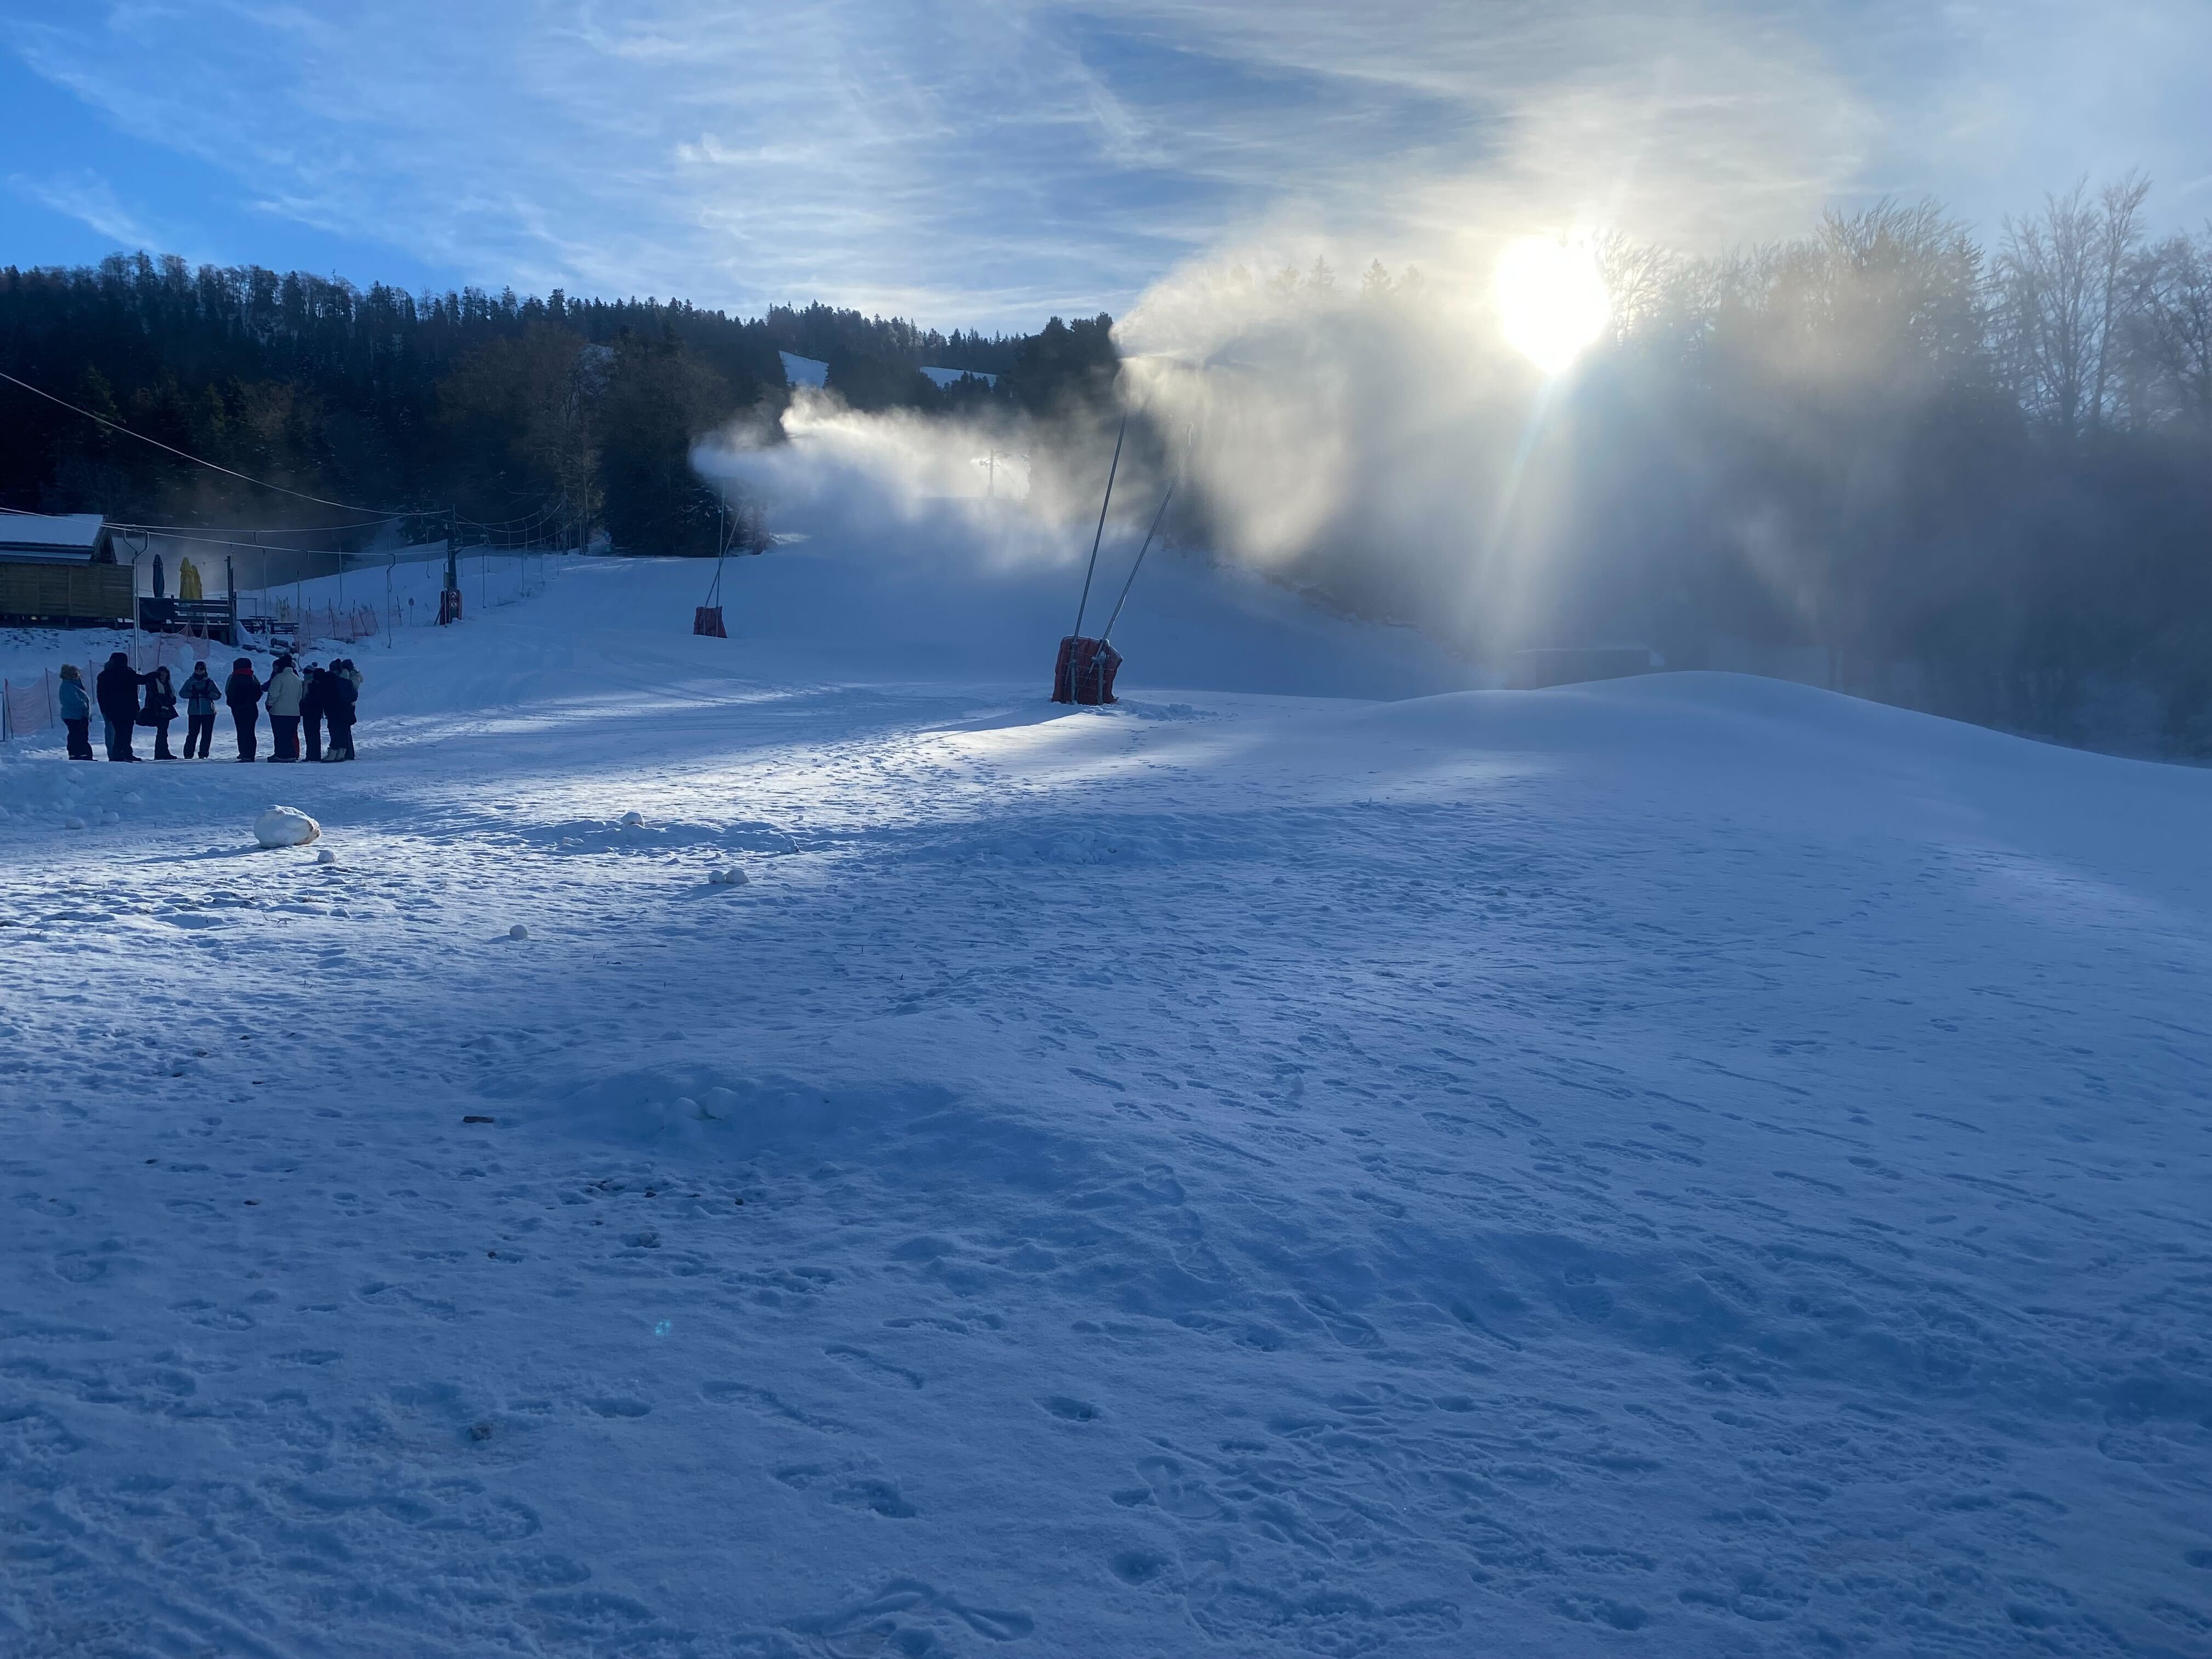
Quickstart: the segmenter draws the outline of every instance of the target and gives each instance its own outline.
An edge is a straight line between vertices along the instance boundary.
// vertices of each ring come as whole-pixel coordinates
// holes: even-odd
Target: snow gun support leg
[[[1121,659],[1103,640],[1084,636],[1080,632],[1097,566],[1103,531],[1111,499],[1127,424],[1126,415],[1118,431],[1073,632],[1061,640],[1056,660],[1053,702],[1091,705],[1113,702],[1112,680]]]

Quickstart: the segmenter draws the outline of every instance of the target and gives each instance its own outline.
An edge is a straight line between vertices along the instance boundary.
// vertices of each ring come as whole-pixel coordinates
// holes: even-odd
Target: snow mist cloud
[[[774,434],[740,425],[696,447],[692,463],[702,476],[758,507],[775,532],[830,533],[855,546],[881,545],[881,556],[957,557],[987,567],[1073,562],[1089,546],[1073,533],[1086,513],[1095,518],[1113,440],[1110,428],[1101,437],[1096,423],[946,417],[901,410],[868,413],[852,410],[835,392],[798,386]]]

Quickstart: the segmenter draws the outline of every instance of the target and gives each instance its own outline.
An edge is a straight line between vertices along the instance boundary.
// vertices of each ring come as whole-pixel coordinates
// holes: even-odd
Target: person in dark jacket
[[[197,661],[193,673],[179,690],[186,708],[187,730],[184,748],[185,758],[208,758],[216,705],[222,700],[222,690],[209,674],[206,662]]]
[[[175,758],[168,745],[168,728],[179,712],[170,671],[166,665],[158,665],[147,678],[144,702],[137,717],[139,724],[152,726],[155,732],[155,760],[170,760]]]
[[[106,726],[106,757],[112,762],[136,762],[138,758],[131,750],[131,735],[139,714],[139,687],[151,681],[151,675],[141,675],[131,668],[127,653],[119,651],[112,653],[106,665],[99,672],[95,684],[97,702]]]
[[[326,760],[350,762],[355,758],[352,733],[357,704],[356,681],[344,672],[350,665],[342,659],[324,675],[324,711],[331,730]]]
[[[69,759],[89,761],[95,759],[88,732],[93,705],[76,665],[68,663],[60,669],[58,693],[59,710],[67,736],[67,751]]]
[[[234,668],[225,684],[224,700],[231,712],[236,729],[240,762],[254,761],[258,745],[258,705],[264,688],[253,672],[251,659],[243,657],[234,659]]]
[[[327,671],[311,664],[304,671],[304,684],[300,703],[304,761],[317,762],[323,758],[321,735],[326,705]]]

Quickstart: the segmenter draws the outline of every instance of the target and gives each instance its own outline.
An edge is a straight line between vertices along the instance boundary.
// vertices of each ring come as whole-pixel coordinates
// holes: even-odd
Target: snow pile
[[[320,836],[320,825],[311,815],[289,805],[272,805],[260,813],[254,822],[253,833],[261,848],[272,849],[302,846],[312,842]]]

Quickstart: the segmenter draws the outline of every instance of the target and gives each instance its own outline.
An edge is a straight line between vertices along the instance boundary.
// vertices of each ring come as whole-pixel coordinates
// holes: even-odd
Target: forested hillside
[[[83,269],[0,270],[0,370],[178,450],[319,496],[377,509],[442,511],[550,540],[603,526],[617,546],[640,551],[700,551],[711,545],[717,506],[687,464],[693,440],[736,420],[753,419],[768,433],[787,394],[779,350],[828,359],[833,384],[857,407],[1042,409],[1090,384],[1113,361],[1109,319],[1051,324],[1034,337],[945,334],[817,304],[745,320],[672,300],[587,301],[466,291],[427,295],[255,267],[216,268],[138,254]],[[0,383],[0,507],[163,522],[300,523],[301,509]],[[916,371],[922,365],[981,369],[1002,376],[995,390],[975,380],[940,392]]]

